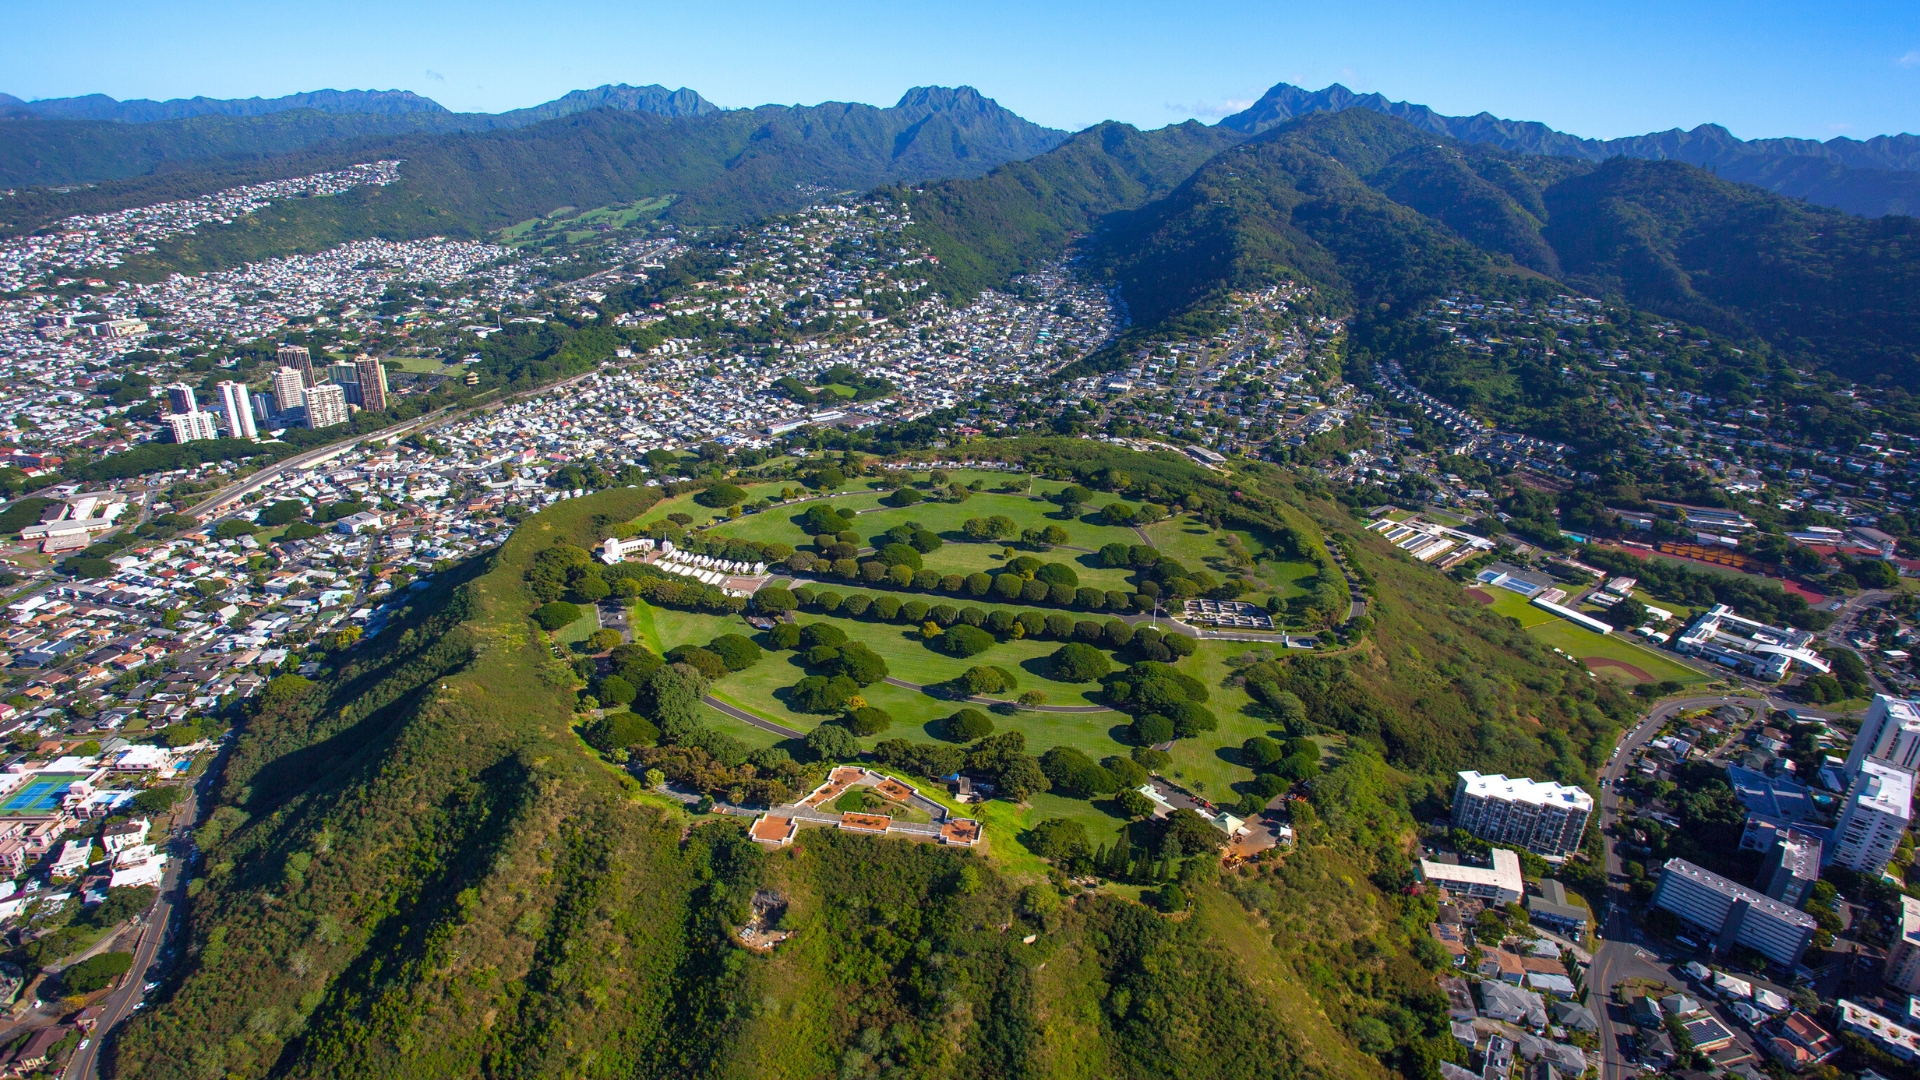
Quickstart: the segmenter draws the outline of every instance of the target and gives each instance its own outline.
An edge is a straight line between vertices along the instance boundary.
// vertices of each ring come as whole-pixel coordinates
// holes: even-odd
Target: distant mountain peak
[[[1839,137],[1823,143],[1811,139],[1779,138],[1742,141],[1718,123],[1609,140],[1589,139],[1561,132],[1539,122],[1503,119],[1484,111],[1472,116],[1446,116],[1417,103],[1391,101],[1378,93],[1358,94],[1336,82],[1317,92],[1284,82],[1274,86],[1249,108],[1218,121],[1220,126],[1252,136],[1313,113],[1359,108],[1401,119],[1421,131],[1526,154],[1604,161],[1614,157],[1680,161],[1707,168],[1727,178],[1869,216],[1915,212],[1920,174],[1920,139],[1910,134],[1876,137],[1863,141]]]
[[[26,101],[0,94],[0,106],[57,119],[100,120],[127,123],[149,123],[208,115],[255,116],[304,109],[320,112],[389,115],[412,113],[448,113],[445,107],[427,97],[403,90],[338,90],[327,89],[272,98],[219,99],[200,96],[162,101],[143,99],[117,100],[103,94]]]
[[[659,84],[636,86],[622,84],[605,84],[591,89],[575,90],[543,104],[499,115],[528,121],[549,119],[597,108],[607,108],[631,112],[640,112],[675,118],[704,116],[724,111],[686,86],[672,91]]]

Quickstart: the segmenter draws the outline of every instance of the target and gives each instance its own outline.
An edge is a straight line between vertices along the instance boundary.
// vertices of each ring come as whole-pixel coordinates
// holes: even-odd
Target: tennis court
[[[0,801],[0,817],[15,816],[48,816],[59,810],[64,795],[72,783],[88,779],[89,774],[75,773],[38,774]]]

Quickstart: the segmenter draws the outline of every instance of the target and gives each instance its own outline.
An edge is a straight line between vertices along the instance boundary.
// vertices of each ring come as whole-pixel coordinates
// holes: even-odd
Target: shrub
[[[828,674],[846,677],[862,687],[883,681],[890,674],[885,660],[863,643],[853,642],[838,648],[836,656],[826,663]]]
[[[817,760],[834,761],[851,759],[859,755],[860,749],[853,733],[844,727],[834,724],[822,724],[807,734],[804,741],[808,750]]]
[[[792,650],[799,646],[801,642],[802,631],[798,625],[790,623],[778,623],[768,633],[769,642],[772,647],[783,650]]]
[[[1024,581],[1021,586],[1020,597],[1024,601],[1034,603],[1045,602],[1050,598],[1051,588],[1047,583],[1036,579]]]
[[[1076,606],[1092,610],[1099,610],[1105,606],[1105,592],[1095,587],[1083,586],[1074,590],[1074,598],[1072,603]]]
[[[648,719],[630,711],[609,712],[589,725],[582,734],[588,744],[604,752],[626,747],[655,744],[660,734],[658,728]]]
[[[726,508],[738,505],[746,500],[748,494],[744,489],[729,483],[717,482],[712,484],[695,497],[695,501],[714,508]]]
[[[1050,677],[1063,682],[1080,683],[1097,681],[1111,672],[1111,665],[1107,657],[1097,649],[1089,645],[1075,641],[1062,646],[1049,656],[1047,663]]]
[[[992,719],[985,713],[977,709],[963,708],[944,719],[939,726],[940,737],[952,742],[961,743],[971,742],[992,734],[994,727]]]
[[[591,633],[587,640],[588,646],[595,651],[605,651],[622,644],[624,639],[619,631],[611,628],[602,628]]]
[[[872,736],[891,727],[893,720],[889,713],[876,707],[866,706],[852,711],[842,722],[853,734],[863,737]]]
[[[1020,838],[1025,847],[1039,857],[1057,860],[1066,860],[1081,857],[1089,853],[1091,848],[1085,828],[1081,822],[1070,819],[1050,819],[1037,824]]]
[[[873,749],[875,760],[881,764],[932,779],[938,779],[952,775],[964,767],[966,755],[959,747],[909,743],[906,739],[895,738],[881,741]]]
[[[876,598],[871,609],[878,620],[888,622],[895,621],[902,607],[902,602],[896,597],[885,595]]]
[[[1260,770],[1268,768],[1285,758],[1286,750],[1278,741],[1262,736],[1255,736],[1244,741],[1241,747],[1241,762],[1250,769]]]
[[[933,639],[942,651],[959,658],[967,658],[985,651],[995,644],[993,636],[985,631],[963,624],[952,625],[937,638]]]
[[[924,497],[921,493],[910,487],[903,486],[893,491],[883,500],[893,507],[904,507],[916,504],[923,501]]]
[[[707,650],[720,657],[728,671],[742,671],[756,663],[762,658],[762,650],[752,641],[743,635],[727,634],[716,638],[707,646]]]
[[[1118,784],[1113,776],[1080,751],[1069,747],[1054,747],[1041,756],[1040,763],[1042,770],[1055,790],[1072,797],[1087,798],[1117,790]]]
[[[1165,771],[1171,764],[1171,754],[1158,750],[1149,745],[1141,745],[1133,748],[1128,757],[1151,773]]]
[[[1134,741],[1143,746],[1153,746],[1173,739],[1175,731],[1173,721],[1168,717],[1158,714],[1146,714],[1135,719],[1130,726],[1130,734]]]
[[[1114,800],[1124,815],[1132,819],[1144,819],[1152,816],[1156,808],[1155,801],[1131,787],[1119,791]]]
[[[134,955],[129,952],[107,952],[96,955],[64,969],[59,976],[62,987],[73,994],[88,994],[107,987],[131,969]]]
[[[988,666],[974,666],[955,679],[958,688],[968,695],[994,694],[1017,688],[1017,684],[1010,672],[998,667]]]
[[[925,554],[938,550],[944,543],[937,534],[930,530],[922,528],[914,531],[908,542],[918,551]]]
[[[981,597],[987,595],[993,584],[993,578],[984,572],[975,572],[966,576],[963,580],[964,591],[969,595],[975,597]]]
[[[950,626],[959,621],[959,610],[951,604],[934,604],[928,611],[928,618],[943,628]]]
[[[790,692],[791,706],[798,711],[822,714],[838,712],[860,689],[859,685],[845,676],[828,676],[816,675],[803,678],[796,683]]]
[[[911,600],[902,604],[898,614],[900,622],[915,625],[925,622],[930,605],[918,600]]]
[[[888,566],[906,566],[916,571],[922,570],[922,556],[914,547],[904,543],[890,543],[879,549],[878,558]]]
[[[260,513],[258,519],[263,526],[274,527],[290,524],[304,516],[307,504],[297,499],[276,501]]]
[[[845,617],[858,619],[868,611],[872,603],[872,598],[864,594],[853,594],[844,599],[841,606],[841,614]]]
[[[1174,724],[1176,736],[1180,738],[1192,738],[1199,734],[1216,730],[1218,726],[1217,718],[1206,708],[1191,702],[1179,702],[1173,706],[1171,718]]]
[[[1079,583],[1077,574],[1067,563],[1051,562],[1039,566],[1034,572],[1034,578],[1050,585],[1061,584],[1076,588]]]
[[[1149,777],[1147,770],[1138,763],[1130,759],[1116,755],[1111,755],[1102,759],[1100,764],[1114,779],[1120,790],[1137,788],[1148,781]]]
[[[1175,913],[1185,909],[1188,902],[1186,894],[1178,883],[1168,882],[1153,893],[1155,907],[1163,913]]]
[[[798,606],[794,591],[784,587],[766,587],[754,593],[752,600],[755,611],[764,615],[776,617],[795,610]]]
[[[579,607],[569,602],[556,600],[543,605],[533,612],[533,618],[544,630],[552,632],[569,625],[580,618],[581,612]]]
[[[803,625],[800,630],[800,643],[809,648],[821,646],[838,646],[846,643],[848,638],[845,632],[833,624],[817,622]]]
[[[704,648],[687,645],[683,645],[667,652],[666,659],[671,663],[684,663],[693,668],[708,680],[716,679],[725,675],[729,670],[727,663],[718,655]]]
[[[595,696],[603,705],[623,706],[631,703],[637,695],[636,687],[626,679],[618,675],[609,675],[599,682]]]

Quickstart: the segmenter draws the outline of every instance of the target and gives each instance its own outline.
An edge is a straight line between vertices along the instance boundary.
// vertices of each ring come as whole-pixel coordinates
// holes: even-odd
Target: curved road
[[[147,914],[131,967],[118,986],[101,1003],[105,1010],[93,1032],[70,1059],[62,1080],[94,1080],[98,1075],[98,1057],[102,1044],[121,1021],[129,1017],[145,994],[145,985],[151,965],[169,935],[174,911],[183,896],[188,876],[184,868],[193,855],[188,833],[197,817],[197,802],[200,785],[207,782],[225,757],[226,747],[222,747],[202,779],[187,787],[174,812],[174,826],[167,838],[171,856],[154,905]]]
[[[1589,1005],[1598,1022],[1603,1061],[1599,1080],[1623,1080],[1640,1075],[1638,1066],[1626,1061],[1621,1049],[1621,1037],[1635,1030],[1630,1022],[1610,1015],[1611,988],[1621,980],[1635,977],[1658,978],[1671,983],[1675,978],[1653,947],[1637,944],[1642,940],[1632,917],[1630,892],[1611,830],[1618,818],[1620,797],[1613,785],[1626,774],[1635,752],[1651,739],[1676,712],[1728,703],[1758,711],[1763,720],[1767,710],[1795,708],[1803,715],[1816,715],[1800,705],[1775,700],[1765,694],[1741,693],[1724,695],[1682,697],[1660,702],[1635,726],[1623,734],[1611,759],[1599,769],[1601,822],[1608,890],[1597,934],[1600,939],[1585,981],[1593,990]],[[1723,1017],[1731,1030],[1744,1039],[1745,1028]]]

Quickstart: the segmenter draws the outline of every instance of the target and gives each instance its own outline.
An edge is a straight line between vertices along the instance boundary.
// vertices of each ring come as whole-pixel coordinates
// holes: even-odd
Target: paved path
[[[791,739],[804,739],[806,733],[786,727],[723,701],[711,695],[702,698],[705,704],[729,716],[766,731]]]
[[[1018,705],[1019,709],[1043,712],[1066,713],[1097,713],[1115,711],[1107,707],[1094,705],[1078,706],[1054,705]],[[886,684],[901,688],[922,692],[932,697],[940,697],[925,686],[890,677],[883,680]],[[976,695],[960,699],[970,702],[988,705],[1014,705],[1018,703]]]

